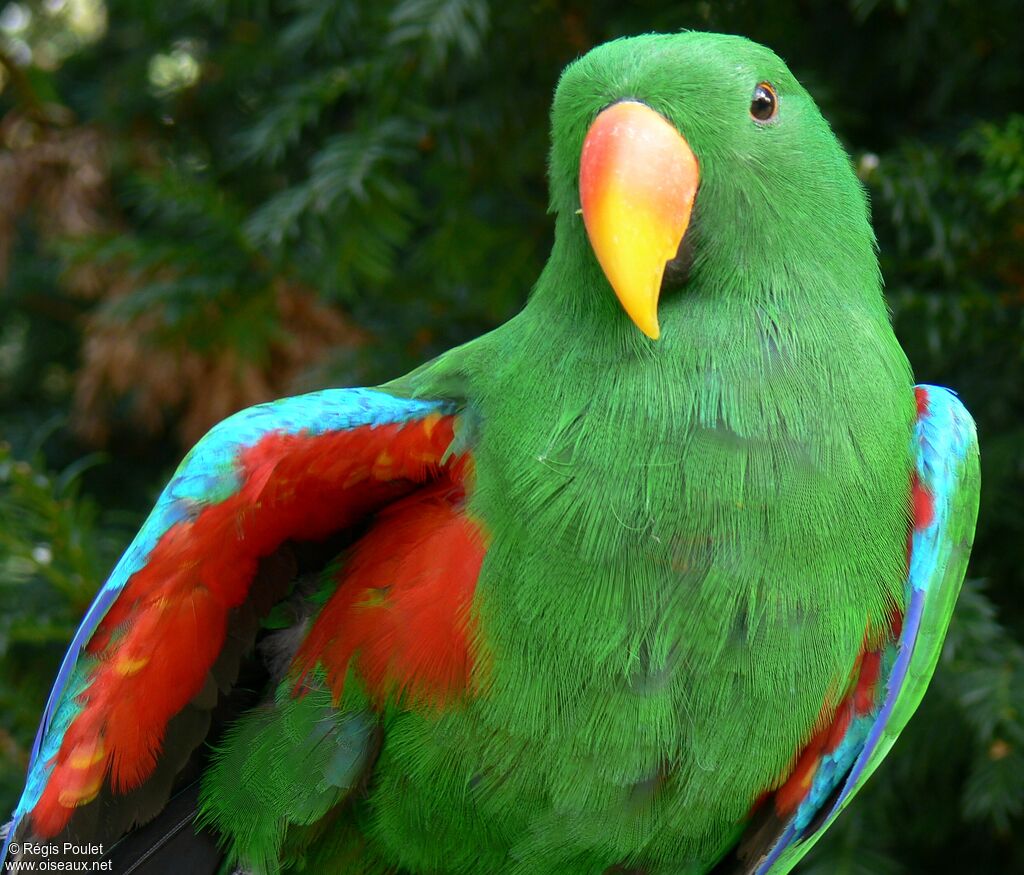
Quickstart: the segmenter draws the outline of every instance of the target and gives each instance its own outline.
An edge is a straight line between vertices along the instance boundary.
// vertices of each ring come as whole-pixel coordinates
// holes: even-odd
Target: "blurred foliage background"
[[[64,648],[89,600],[185,449],[217,419],[255,402],[316,387],[377,383],[502,322],[520,307],[551,245],[545,177],[549,99],[562,66],[591,46],[622,34],[690,28],[738,32],[774,47],[813,93],[849,149],[870,194],[896,328],[921,380],[955,386],[979,422],[985,487],[975,555],[938,675],[917,717],[867,790],[800,870],[805,873],[1024,872],[1024,786],[1024,416],[1024,55],[1020,0],[778,0],[773,3],[427,0],[0,0],[0,810],[14,806],[39,713]]]

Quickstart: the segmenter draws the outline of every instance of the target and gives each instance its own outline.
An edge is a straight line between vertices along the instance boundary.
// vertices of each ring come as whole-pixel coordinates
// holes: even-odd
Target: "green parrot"
[[[622,39],[597,47],[565,69],[553,102],[550,177],[554,248],[523,310],[505,325],[378,389],[332,389],[248,409],[219,424],[188,455],[81,623],[46,707],[5,852],[26,859],[64,841],[95,844],[123,872],[345,873],[349,875],[680,875],[789,872],[874,771],[919,703],[937,661],[972,543],[980,484],[973,420],[949,390],[915,385],[886,310],[865,194],[843,150],[808,94],[772,51],[739,37],[689,32]]]

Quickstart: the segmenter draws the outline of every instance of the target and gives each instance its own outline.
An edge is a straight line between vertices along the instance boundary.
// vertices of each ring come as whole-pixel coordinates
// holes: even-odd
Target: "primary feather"
[[[109,824],[103,812],[156,778],[184,709],[211,710],[237,686],[238,658],[217,668],[238,609],[260,617],[288,592],[251,582],[259,559],[342,529],[347,546],[314,593],[293,593],[298,631],[275,657],[264,699],[220,735],[212,763],[193,753],[209,722],[187,736],[178,755],[203,772],[201,820],[221,833],[229,863],[260,871],[556,874],[789,871],[877,764],[924,693],[963,574],[977,507],[977,449],[970,418],[951,395],[913,386],[909,365],[890,328],[863,190],[813,101],[773,52],[737,37],[688,33],[619,40],[596,49],[566,69],[552,111],[551,200],[557,229],[552,254],[524,310],[506,325],[377,391],[339,390],[259,408],[218,428],[191,454],[80,629],[47,709],[15,836],[86,835]],[[659,133],[659,149],[692,151],[677,173],[692,181],[678,257],[657,267],[661,301],[638,332],[633,298],[612,287],[592,246],[619,245],[581,216],[581,154],[597,117],[621,100],[647,108],[630,114],[643,127],[656,112],[679,135]],[[150,663],[161,666],[138,732],[133,732],[123,694]],[[766,122],[751,115],[751,95],[761,82],[777,96],[777,114]],[[257,635],[251,628],[236,649],[248,653]]]

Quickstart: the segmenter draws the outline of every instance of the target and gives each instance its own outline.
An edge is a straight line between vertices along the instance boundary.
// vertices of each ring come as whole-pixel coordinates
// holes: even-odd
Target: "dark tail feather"
[[[770,853],[789,825],[789,821],[781,819],[775,814],[773,804],[768,800],[751,816],[749,824],[735,847],[710,871],[707,875],[752,875]],[[845,777],[823,802],[814,818],[801,832],[798,841],[811,836],[823,825],[845,786]]]
[[[118,841],[111,849],[107,858],[113,861],[112,870],[120,875],[179,875],[186,872],[192,875],[215,875],[220,869],[225,855],[218,845],[217,834],[210,828],[197,829],[195,825],[200,782],[195,781],[176,793],[157,817]]]

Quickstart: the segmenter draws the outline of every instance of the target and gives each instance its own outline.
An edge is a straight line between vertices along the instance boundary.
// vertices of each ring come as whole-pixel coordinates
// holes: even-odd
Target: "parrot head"
[[[832,287],[830,294],[842,294],[833,280],[837,272],[860,274],[859,294],[881,291],[865,195],[847,156],[807,92],[772,51],[740,37],[688,32],[621,39],[598,47],[568,67],[560,80],[552,111],[551,199],[560,237],[599,264],[603,288],[584,290],[586,294],[607,295],[609,287],[632,322],[653,341],[660,337],[663,327],[685,319],[685,297],[713,288],[716,295],[751,296],[772,286]]]

